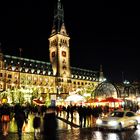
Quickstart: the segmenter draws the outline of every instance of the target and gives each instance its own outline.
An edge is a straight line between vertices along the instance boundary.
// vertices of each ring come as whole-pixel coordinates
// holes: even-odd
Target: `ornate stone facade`
[[[38,93],[36,94],[46,93],[49,98],[51,94],[68,94],[71,92],[79,92],[82,94],[87,90],[91,88],[92,92],[98,84],[99,74],[99,72],[90,70],[83,69],[72,67],[70,65],[70,51],[69,40],[70,38],[67,33],[64,22],[64,11],[63,9],[60,1],[58,1],[56,10],[55,11],[53,26],[51,34],[49,38],[49,42],[50,62],[46,62],[24,58],[13,56],[3,54],[1,50],[0,53],[0,90],[1,92],[8,91],[10,92],[19,89],[26,90],[28,95],[29,90],[32,93]]]

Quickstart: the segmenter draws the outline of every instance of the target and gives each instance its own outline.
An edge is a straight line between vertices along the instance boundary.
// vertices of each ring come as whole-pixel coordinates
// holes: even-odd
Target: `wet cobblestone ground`
[[[140,127],[139,125],[137,130],[132,129],[132,128],[125,130],[121,132],[114,132],[105,130],[101,131],[99,131],[96,129],[95,129],[93,121],[90,125],[90,121],[89,124],[88,122],[85,128],[80,128],[78,122],[79,124],[78,118],[74,118],[73,122],[72,124],[70,119],[67,121],[64,116],[60,116],[65,118],[63,119],[58,119],[58,125],[57,136],[57,140],[140,140]],[[9,134],[7,136],[3,136],[1,132],[0,133],[0,140],[19,140],[17,133],[16,126],[14,120],[10,122]],[[34,140],[34,131],[32,127],[32,121],[33,117],[34,116],[30,115],[28,124],[23,131],[22,140]],[[42,134],[39,134],[37,139],[40,140],[44,140]],[[47,140],[46,138],[45,140]]]
[[[136,130],[131,129],[122,131],[123,132],[116,132],[102,131],[98,131],[94,129],[90,128],[79,128],[75,129],[63,130],[58,130],[57,133],[57,140],[140,140],[140,129]],[[9,135],[5,137],[1,135],[0,136],[0,140],[19,140],[17,133],[14,132],[13,134],[12,132],[8,134]],[[22,140],[34,140],[34,135],[31,131],[30,133],[25,132],[27,133],[23,133]],[[43,137],[42,133],[41,135],[38,136],[38,140],[44,140]],[[46,138],[45,140],[47,140]]]

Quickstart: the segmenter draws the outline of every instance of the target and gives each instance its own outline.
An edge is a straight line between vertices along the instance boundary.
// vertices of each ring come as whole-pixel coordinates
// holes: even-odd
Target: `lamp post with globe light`
[[[129,88],[130,82],[128,80],[124,80],[123,83],[124,87],[123,94],[124,105],[124,109],[125,109],[127,105],[126,98],[127,97],[129,93]],[[127,96],[126,95],[127,93]]]

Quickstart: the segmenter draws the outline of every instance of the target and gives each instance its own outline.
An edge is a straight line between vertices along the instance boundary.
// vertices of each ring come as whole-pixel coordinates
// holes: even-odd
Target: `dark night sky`
[[[89,69],[94,70],[99,70],[100,63],[102,64],[104,73],[108,80],[115,81],[122,81],[122,72],[126,79],[132,81],[136,80],[140,80],[140,71],[139,64],[140,57],[139,53],[140,39],[140,32],[139,12],[138,3],[126,1],[122,2],[116,1],[94,1],[90,0],[86,1],[82,0],[62,0],[64,7],[65,21],[65,25],[71,39],[70,40],[71,66]],[[52,25],[53,17],[54,4],[56,0],[41,0],[37,1],[25,0],[23,1],[15,0],[8,3],[6,2],[0,4],[3,9],[0,13],[0,40],[2,44],[2,48],[5,54],[14,55],[19,56],[19,52],[18,48],[23,48],[22,57],[23,57],[41,60],[49,62],[49,46],[48,38],[50,34]]]

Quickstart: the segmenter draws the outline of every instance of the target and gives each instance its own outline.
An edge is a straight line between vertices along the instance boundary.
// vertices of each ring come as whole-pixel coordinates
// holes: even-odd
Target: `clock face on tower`
[[[62,51],[62,56],[65,57],[66,57],[66,52],[64,51]]]

